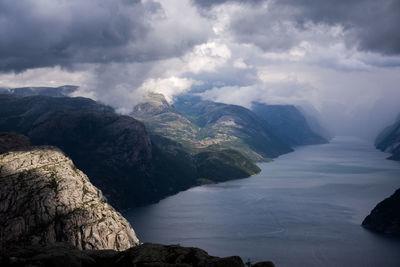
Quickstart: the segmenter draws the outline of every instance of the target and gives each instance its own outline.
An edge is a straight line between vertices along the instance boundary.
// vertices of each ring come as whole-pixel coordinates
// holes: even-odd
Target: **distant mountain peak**
[[[141,116],[154,115],[165,112],[171,110],[171,106],[170,105],[163,94],[153,92],[149,92],[147,96],[137,105],[133,108],[132,113],[134,115],[141,117]]]

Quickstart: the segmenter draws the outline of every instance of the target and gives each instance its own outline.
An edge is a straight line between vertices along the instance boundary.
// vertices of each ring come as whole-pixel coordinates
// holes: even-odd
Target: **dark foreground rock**
[[[54,245],[45,247],[25,247],[27,248],[16,247],[1,251],[0,266],[56,266],[60,267],[69,266],[73,267],[100,266],[125,266],[123,267],[156,266],[212,266],[217,267],[221,266],[238,267],[243,267],[245,266],[240,257],[236,256],[222,258],[211,256],[203,250],[191,247],[182,247],[178,245],[161,245],[148,243],[119,252],[111,250],[82,251],[63,243],[59,243]],[[262,262],[251,266],[265,266],[270,267],[275,266],[270,262]]]
[[[364,220],[362,224],[365,228],[378,232],[399,236],[400,236],[400,189],[397,189],[395,193],[378,204]]]
[[[0,132],[0,154],[15,150],[18,150],[25,147],[29,147],[30,146],[30,142],[29,138],[23,135],[18,134],[14,132]]]

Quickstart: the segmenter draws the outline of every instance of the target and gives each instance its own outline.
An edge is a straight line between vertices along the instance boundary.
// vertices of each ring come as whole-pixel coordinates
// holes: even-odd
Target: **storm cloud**
[[[163,93],[171,103],[179,94],[194,94],[206,99],[250,107],[252,101],[274,104],[293,104],[318,113],[334,134],[362,134],[371,138],[400,113],[400,32],[397,28],[400,23],[400,2],[396,0],[375,1],[371,0],[255,0],[251,1],[231,0],[210,1],[206,0],[103,0],[5,0],[0,2],[0,87],[80,85],[75,95],[89,97],[112,106],[119,112],[127,113],[150,91]]]
[[[301,35],[314,24],[322,24],[342,27],[346,33],[346,41],[349,46],[355,46],[359,49],[387,54],[400,54],[400,33],[398,29],[400,22],[400,0],[384,0],[380,1],[370,0],[299,0],[278,0],[264,1],[260,0],[250,1],[231,0],[209,1],[198,0],[194,2],[201,8],[211,9],[217,5],[232,3],[239,3],[243,5],[247,3],[258,6],[264,5],[269,8],[255,10],[241,13],[232,19],[231,28],[240,42],[251,42],[268,51],[275,50],[289,49],[302,41]]]
[[[5,0],[0,2],[0,71],[14,71],[18,72],[33,68],[53,66],[57,65],[68,68],[73,68],[75,64],[84,63],[135,62],[149,61],[181,55],[195,44],[200,43],[207,37],[209,31],[186,24],[176,28],[180,35],[162,31],[168,27],[171,22],[165,19],[165,11],[159,3],[150,1],[143,2],[134,0],[106,0],[102,1],[92,0],[62,0],[58,1],[48,0],[23,0],[19,1]]]

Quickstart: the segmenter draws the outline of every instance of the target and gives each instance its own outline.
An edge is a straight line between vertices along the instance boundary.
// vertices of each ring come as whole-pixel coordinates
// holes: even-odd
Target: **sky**
[[[392,123],[400,111],[400,0],[230,0],[101,0],[0,0],[0,87],[80,85],[75,95],[89,97],[112,106],[119,112],[127,113],[151,91],[163,93],[171,104],[181,94],[189,93],[198,95],[205,99],[250,107],[253,101],[271,104],[294,104],[306,110],[318,112],[322,121],[335,135],[357,135],[372,138],[386,125]]]

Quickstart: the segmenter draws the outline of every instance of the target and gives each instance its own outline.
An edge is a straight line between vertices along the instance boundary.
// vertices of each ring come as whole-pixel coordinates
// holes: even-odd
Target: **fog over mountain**
[[[325,124],[334,134],[347,135],[354,134],[373,139],[382,128],[391,123],[400,112],[400,37],[400,0],[352,0],[348,1],[286,0],[219,1],[193,0],[58,0],[5,0],[0,3],[0,88],[43,86],[55,87],[70,84],[81,86],[73,95],[89,97],[113,106],[121,113],[129,113],[136,104],[151,91],[164,94],[169,102],[173,102],[175,97],[184,93],[200,95],[204,99],[249,107],[253,101],[271,104],[294,104],[306,110],[317,110]]]

